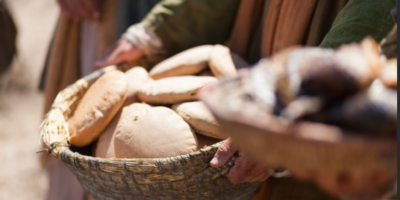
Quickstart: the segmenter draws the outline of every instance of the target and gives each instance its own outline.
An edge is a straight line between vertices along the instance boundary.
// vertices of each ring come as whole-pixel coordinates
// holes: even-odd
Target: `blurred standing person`
[[[16,40],[17,30],[13,20],[11,16],[8,11],[7,6],[4,0],[0,0],[0,31],[0,45],[0,74],[6,70],[10,65],[16,52],[16,43],[15,45]]]
[[[41,84],[45,91],[45,100],[44,113],[48,112],[58,92],[73,83],[81,77],[90,73],[94,70],[93,65],[96,59],[100,59],[104,55],[107,46],[111,45],[129,25],[139,22],[147,13],[160,0],[57,0],[60,7],[61,11],[51,46],[49,50],[44,69]],[[84,200],[85,192],[77,179],[67,167],[60,161],[48,154],[41,154],[41,163],[48,170],[50,181],[50,185],[47,197],[48,200]]]

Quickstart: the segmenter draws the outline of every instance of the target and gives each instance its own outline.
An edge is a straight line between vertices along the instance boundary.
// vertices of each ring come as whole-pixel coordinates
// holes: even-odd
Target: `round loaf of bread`
[[[380,78],[384,84],[386,86],[392,88],[397,88],[397,58],[395,58],[387,61],[387,62],[382,69],[381,73],[380,74]]]
[[[171,109],[164,107],[156,107],[144,109],[135,109],[132,105],[124,108],[123,112],[128,114],[121,119],[116,130],[114,138],[114,146],[116,158],[160,158],[173,157],[190,153],[196,151],[198,148],[198,142],[195,134],[188,124],[177,114]]]
[[[213,45],[204,45],[196,47],[184,51],[173,56],[161,62],[154,67],[149,73],[151,77],[156,80],[168,77],[187,75],[194,75],[200,72],[208,67],[208,62],[210,53],[213,48]]]
[[[130,114],[129,110],[138,110],[151,108],[152,107],[148,105],[143,103],[136,103],[129,105],[130,109],[126,109],[124,113],[124,109],[120,110],[113,119],[107,127],[101,134],[97,142],[97,144],[95,154],[96,157],[107,158],[115,158],[114,143],[114,139],[115,131],[119,122],[121,118],[125,118]]]
[[[217,121],[209,110],[202,101],[196,101],[194,102],[188,102],[172,105],[172,109],[176,111],[185,121],[191,125],[195,132],[209,137],[220,139],[226,139],[228,136],[224,134],[220,128],[220,126]]]
[[[209,84],[216,83],[217,79],[213,77],[184,76],[180,76],[176,77],[171,77],[149,82],[145,85],[139,89],[138,94],[139,99],[144,102],[151,104],[173,104],[185,101],[195,100],[198,99],[198,93],[200,89]]]
[[[214,45],[214,47],[210,55],[209,63],[208,63],[211,70],[215,77],[220,78],[227,76],[233,76],[237,74],[237,69],[238,69],[249,66],[249,64],[238,55],[230,50],[228,47],[221,45]]]
[[[95,82],[88,90],[78,105],[73,115],[68,122],[68,126],[71,144],[80,147],[86,146],[98,138],[101,133],[111,121],[121,107],[125,100],[127,95],[127,90],[128,86],[125,74],[119,71],[115,70],[106,73]]]
[[[126,77],[128,82],[128,88],[127,97],[123,105],[123,107],[139,101],[137,94],[138,89],[147,83],[152,80],[149,76],[148,72],[142,67],[135,67],[125,72]]]
[[[113,139],[114,133],[121,115],[122,110],[120,110],[113,119],[103,132],[101,134],[97,142],[96,146],[95,155],[96,157],[107,158],[115,158],[114,146]]]

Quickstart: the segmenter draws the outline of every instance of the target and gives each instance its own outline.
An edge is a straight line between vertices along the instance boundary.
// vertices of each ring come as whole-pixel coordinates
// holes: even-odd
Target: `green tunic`
[[[240,2],[239,0],[169,0],[161,2],[156,6],[152,10],[145,18],[142,22],[159,36],[163,43],[163,48],[171,55],[192,47],[205,44],[223,44],[228,41]],[[358,42],[363,38],[368,35],[372,36],[378,43],[390,30],[395,25],[390,14],[390,9],[396,6],[396,0],[349,0],[345,7],[341,10],[334,23],[331,30],[326,36],[321,44],[322,47],[336,47],[343,43]]]
[[[396,7],[396,0],[350,0],[337,16],[331,29],[322,42],[320,46],[325,47],[336,47],[344,43],[358,42],[368,35],[372,36],[378,43],[387,35],[394,25],[394,21],[390,12],[393,7]]]

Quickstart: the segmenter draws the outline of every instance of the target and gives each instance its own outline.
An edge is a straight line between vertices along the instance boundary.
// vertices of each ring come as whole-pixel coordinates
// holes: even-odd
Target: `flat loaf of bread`
[[[217,121],[209,110],[202,101],[196,101],[194,102],[188,102],[172,105],[172,109],[176,111],[185,121],[191,125],[195,132],[209,137],[220,139],[225,139],[228,137],[220,128],[220,126]]]
[[[119,71],[115,70],[106,73],[95,82],[88,90],[78,105],[73,115],[68,122],[68,127],[70,135],[70,140],[71,144],[80,147],[86,146],[98,138],[101,133],[111,121],[121,107],[125,100],[127,95],[127,90],[128,86],[125,74]]]
[[[140,100],[149,104],[173,104],[185,101],[195,100],[199,99],[197,94],[200,89],[209,84],[215,83],[219,80],[213,77],[184,76],[180,76],[176,77],[171,77],[149,82],[138,90],[138,96]]]
[[[141,103],[135,103],[131,105],[130,104],[131,109],[126,109],[124,113],[122,108],[116,115],[107,127],[101,134],[97,142],[97,144],[95,154],[96,157],[107,158],[115,158],[114,143],[114,137],[117,126],[121,118],[126,118],[129,114],[129,110],[133,110],[132,109],[136,110],[147,109],[151,108],[151,106],[147,104]]]
[[[148,72],[142,67],[135,67],[125,72],[126,77],[128,82],[128,88],[127,97],[123,105],[123,107],[139,101],[137,94],[138,89],[147,83],[152,80],[149,76]]]
[[[382,72],[381,70],[380,78],[384,84],[386,86],[392,88],[397,88],[397,58],[392,59],[388,60],[384,67],[382,67]]]
[[[130,106],[124,108],[122,117],[117,127],[114,138],[114,146],[116,158],[160,158],[173,157],[190,153],[196,151],[198,148],[198,142],[195,134],[188,124],[177,114],[171,109],[164,107],[156,107],[144,109],[138,109],[134,107],[135,103]]]
[[[97,142],[95,153],[96,158],[97,157],[106,158],[115,158],[114,145],[113,141],[114,133],[116,129],[118,123],[121,116],[122,111],[120,110],[113,119],[103,132],[101,134]]]
[[[179,53],[161,62],[152,68],[149,73],[151,77],[156,80],[163,78],[176,76],[189,75],[194,75],[200,72],[208,67],[208,62],[211,50],[213,49],[213,45],[204,45],[192,48]]]
[[[220,78],[227,76],[233,76],[237,74],[237,69],[240,69],[249,66],[249,64],[237,54],[231,51],[229,48],[222,45],[214,45],[214,47],[210,54],[209,65],[210,68],[215,77]]]

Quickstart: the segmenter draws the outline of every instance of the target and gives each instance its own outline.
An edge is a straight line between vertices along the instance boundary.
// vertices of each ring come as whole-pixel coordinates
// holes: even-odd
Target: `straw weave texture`
[[[91,84],[107,71],[116,70],[115,65],[94,72],[61,91],[54,102],[51,110],[47,115],[41,126],[41,138],[50,147],[49,152],[67,165],[75,175],[84,188],[95,198],[103,200],[126,199],[157,199],[161,200],[178,199],[217,199],[242,200],[251,199],[259,189],[261,182],[245,183],[234,185],[229,182],[225,175],[233,165],[237,155],[233,156],[226,164],[218,168],[209,167],[209,162],[222,142],[210,146],[195,152],[185,155],[175,157],[156,159],[104,159],[96,157],[86,156],[72,151],[65,145],[69,145],[68,129],[65,121],[71,116],[79,101]],[[125,71],[130,67],[121,64],[118,69]]]

